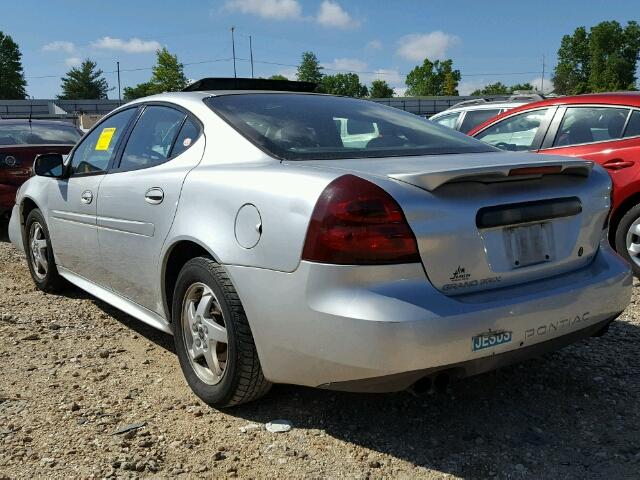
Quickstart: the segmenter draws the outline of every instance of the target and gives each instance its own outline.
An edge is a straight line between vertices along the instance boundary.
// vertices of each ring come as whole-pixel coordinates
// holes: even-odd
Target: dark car
[[[36,155],[47,153],[54,153],[67,154],[82,136],[82,131],[70,123],[53,121],[20,119],[12,120],[0,120],[0,218],[10,213],[14,203],[17,190],[32,174],[32,166]]]
[[[613,182],[611,222],[609,229],[610,241],[617,251],[630,262],[636,276],[640,277],[640,92],[626,93],[609,93],[560,97],[533,103],[514,109],[492,119],[470,131],[470,135],[504,150],[521,151],[534,151],[539,153],[577,157],[598,163],[608,170]]]

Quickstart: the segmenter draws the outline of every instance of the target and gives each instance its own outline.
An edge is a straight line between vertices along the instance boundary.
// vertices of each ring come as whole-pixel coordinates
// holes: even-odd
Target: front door
[[[148,105],[144,110],[133,129],[124,149],[119,163],[100,184],[97,215],[98,237],[105,275],[105,281],[111,289],[140,305],[159,314],[163,313],[158,269],[162,247],[173,222],[184,178],[202,159],[205,140],[197,121],[181,110],[163,105]]]
[[[50,183],[48,193],[48,224],[56,263],[74,273],[94,281],[99,277],[101,266],[97,240],[96,220],[98,188],[105,176],[119,140],[136,110],[135,108],[122,111],[106,119],[81,141],[68,160],[67,177]]]

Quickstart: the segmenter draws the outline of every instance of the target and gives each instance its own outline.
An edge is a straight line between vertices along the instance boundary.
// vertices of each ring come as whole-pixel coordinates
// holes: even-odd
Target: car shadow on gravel
[[[268,396],[254,403],[228,410],[229,414],[254,422],[262,423],[281,418],[291,420],[296,429],[317,429],[334,438],[422,466],[467,478],[505,477],[576,478],[586,475],[590,477],[633,478],[640,470],[640,426],[637,400],[640,387],[638,361],[629,345],[640,342],[639,328],[624,322],[615,322],[606,336],[587,340],[548,355],[483,375],[458,381],[448,388],[447,392],[417,396],[405,392],[394,394],[351,394],[287,386],[276,386]],[[365,466],[376,468],[376,460],[367,460]]]
[[[8,229],[8,223],[6,219],[2,218],[0,218],[0,243],[4,242],[7,243],[9,242]]]
[[[390,462],[389,457],[407,461],[415,465],[466,478],[606,478],[635,478],[640,468],[640,411],[637,400],[640,393],[640,364],[632,346],[640,342],[640,329],[630,323],[613,322],[608,334],[580,342],[557,352],[479,376],[457,381],[444,392],[418,395],[405,392],[390,394],[354,394],[284,385],[276,385],[267,396],[253,403],[225,410],[226,414],[250,422],[264,423],[276,419],[289,419],[297,430],[306,430],[321,441],[323,436],[368,449],[374,453],[361,458],[363,469],[375,475],[375,469]],[[65,296],[91,300],[104,312],[128,328],[168,351],[175,353],[171,337],[150,327],[76,288],[71,288]],[[345,447],[344,455],[363,455]],[[297,455],[305,454],[303,443]]]

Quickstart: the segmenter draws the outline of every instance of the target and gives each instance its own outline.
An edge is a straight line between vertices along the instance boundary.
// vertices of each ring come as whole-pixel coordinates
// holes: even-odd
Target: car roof
[[[463,111],[490,110],[505,108],[515,108],[527,103],[523,102],[509,102],[497,101],[495,102],[488,102],[476,104],[468,105],[463,105],[458,107],[454,106],[448,109],[438,113],[432,117],[439,117],[446,114],[462,112]]]
[[[72,128],[76,128],[72,123],[63,121],[46,120],[32,119],[33,120],[25,119],[0,119],[0,125],[14,125],[27,124],[38,125],[59,126]]]
[[[640,92],[613,92],[609,93],[601,93],[554,97],[535,102],[527,103],[503,113],[477,126],[467,133],[472,136],[489,125],[508,116],[522,112],[551,106],[574,105],[579,104],[623,106],[640,108]]]

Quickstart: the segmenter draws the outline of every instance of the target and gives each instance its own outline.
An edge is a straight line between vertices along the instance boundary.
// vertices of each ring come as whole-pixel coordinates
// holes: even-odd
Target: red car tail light
[[[368,181],[353,175],[345,175],[330,183],[322,193],[314,209],[308,230],[302,255],[303,260],[324,263],[358,265],[407,263],[421,262],[415,237],[407,222],[400,206],[388,193],[378,186]]]

